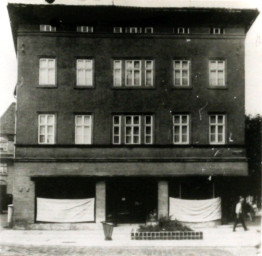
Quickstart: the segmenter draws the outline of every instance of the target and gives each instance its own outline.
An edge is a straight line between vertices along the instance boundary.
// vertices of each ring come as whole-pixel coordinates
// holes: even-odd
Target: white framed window
[[[210,34],[218,35],[221,34],[225,34],[225,29],[224,28],[220,28],[216,27],[217,28],[210,28]]]
[[[125,144],[140,144],[141,142],[141,116],[139,115],[128,115],[124,117],[125,123]]]
[[[144,118],[144,144],[153,144],[153,116],[151,115],[145,115]]]
[[[154,32],[154,31],[153,27],[145,27],[144,30],[145,33],[149,34],[153,34]]]
[[[92,119],[92,115],[75,115],[75,144],[92,144],[92,125],[93,121]]]
[[[56,118],[55,114],[39,114],[38,117],[38,143],[41,144],[54,144],[55,142],[55,132],[56,122]]]
[[[141,81],[142,75],[141,77],[142,69],[141,60],[126,60],[125,63],[125,84],[128,86],[141,86]]]
[[[222,86],[222,87],[226,85],[225,80],[225,60],[209,60],[209,85],[212,86]]]
[[[125,30],[126,34],[127,33],[133,34],[142,33],[142,27],[126,27]]]
[[[151,60],[145,60],[145,86],[153,86],[153,78],[154,62]]]
[[[86,33],[93,33],[94,29],[93,30],[93,26],[77,26],[77,32]]]
[[[128,145],[149,144],[153,144],[153,125],[154,121],[153,119],[153,115],[113,115],[113,122],[112,141],[114,145],[124,144]]]
[[[179,27],[175,29],[175,32],[178,34],[189,34],[190,33],[190,29],[185,27]]]
[[[173,70],[174,82],[174,86],[189,86],[190,84],[190,61],[188,60],[174,60],[173,63]]]
[[[225,126],[226,116],[223,114],[211,114],[213,115],[209,115],[209,143],[212,144],[225,144]]]
[[[173,144],[189,144],[189,140],[190,134],[189,136],[190,124],[189,122],[190,118],[188,114],[174,114],[173,117]]]
[[[113,29],[113,33],[123,33],[123,28],[121,27],[114,27]]]
[[[5,163],[0,163],[0,175],[7,175],[7,164]]]
[[[93,68],[93,59],[77,59],[76,64],[76,81],[77,79],[76,85],[79,86],[84,86],[89,87],[93,86],[93,73],[94,75]]]
[[[45,32],[55,32],[56,31],[56,27],[51,25],[40,25],[40,31]]]
[[[56,85],[56,59],[54,58],[40,58],[39,61],[39,85],[43,85],[54,86]]]
[[[113,74],[114,80],[114,86],[116,86],[117,87],[122,85],[122,61],[120,60],[114,60]]]
[[[113,118],[113,131],[112,136],[113,136],[112,138],[113,144],[121,144],[121,135],[122,131],[121,127],[121,123],[122,119],[121,121],[122,116],[120,115],[114,115]]]

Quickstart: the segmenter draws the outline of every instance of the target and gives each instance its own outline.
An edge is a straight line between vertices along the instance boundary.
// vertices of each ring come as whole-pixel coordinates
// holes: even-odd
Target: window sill
[[[172,89],[177,90],[189,90],[193,89],[193,86],[173,86]]]
[[[95,86],[78,86],[76,85],[75,84],[74,89],[79,90],[77,89],[81,90],[90,89],[95,89]]]
[[[37,85],[36,88],[40,88],[49,89],[55,89],[59,87],[56,85]]]
[[[112,86],[111,89],[122,90],[149,90],[156,89],[156,87],[154,86],[150,87],[140,86],[122,86],[120,87]]]
[[[222,86],[208,86],[207,88],[211,90],[228,90],[228,86],[226,85]]]

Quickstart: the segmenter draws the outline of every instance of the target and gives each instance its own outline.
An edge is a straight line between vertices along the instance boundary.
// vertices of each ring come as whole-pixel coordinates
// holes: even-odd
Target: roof
[[[14,135],[15,133],[15,115],[16,103],[12,103],[5,112],[0,118],[0,134],[4,135],[5,134],[10,134]]]
[[[23,4],[44,5],[67,5],[90,6],[110,6],[133,7],[141,7],[145,8],[149,7],[150,8],[154,7],[159,8],[222,8],[241,9],[245,9],[256,8],[255,3],[249,0],[163,0],[159,1],[153,0],[142,0],[144,1],[138,0],[56,0],[51,4],[47,3],[47,1],[43,0],[8,0],[9,3]]]

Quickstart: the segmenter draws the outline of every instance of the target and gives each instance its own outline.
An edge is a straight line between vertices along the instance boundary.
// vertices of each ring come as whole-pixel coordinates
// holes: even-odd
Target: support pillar
[[[168,210],[169,206],[169,199],[168,186],[168,182],[163,180],[159,181],[158,182],[158,218],[164,216],[168,216],[169,212]]]
[[[98,181],[96,184],[96,219],[96,223],[100,223],[101,221],[105,221],[106,217],[106,185],[105,181]]]

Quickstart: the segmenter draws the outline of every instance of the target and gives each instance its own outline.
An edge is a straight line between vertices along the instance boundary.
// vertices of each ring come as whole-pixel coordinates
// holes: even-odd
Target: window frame
[[[190,34],[190,28],[188,27],[179,27],[175,28],[175,33],[180,35],[189,34]]]
[[[37,87],[39,87],[44,88],[42,87],[51,88],[56,88],[57,86],[57,57],[53,56],[39,56],[38,61],[38,83]],[[41,83],[40,80],[41,72],[41,68],[40,66],[41,60],[47,60],[45,61],[54,60],[54,83]],[[48,76],[48,73],[47,74]]]
[[[123,27],[113,27],[113,33],[118,34],[122,34],[124,32]],[[119,30],[119,31],[116,30],[120,29]]]
[[[191,115],[188,113],[177,113],[173,112],[172,117],[172,144],[175,145],[189,145],[191,142]],[[186,137],[187,139],[184,143],[182,136],[184,135],[182,131],[182,127],[185,126],[187,127]],[[176,142],[175,140],[175,136],[177,135],[175,132],[175,126],[177,126],[179,127],[179,131],[178,135],[179,137],[179,141]],[[186,124],[182,122],[183,115],[184,116],[186,116],[187,120]],[[179,123],[175,123],[175,118],[178,117],[179,117]]]
[[[94,27],[92,26],[80,25],[76,27],[77,32],[82,33],[93,33],[94,31]]]
[[[225,145],[226,143],[226,131],[227,119],[227,115],[224,113],[209,113],[208,116],[209,124],[208,128],[209,130],[208,136],[209,140],[209,144],[212,145]],[[218,136],[221,134],[219,133],[218,132],[218,128],[219,124],[221,127],[221,123],[218,122],[218,116],[222,116],[223,117],[222,128],[223,126],[222,137],[222,142],[218,141]],[[215,116],[216,121],[215,123],[211,123],[211,117],[214,116]],[[211,127],[212,125],[215,126],[215,133],[211,133]],[[215,136],[215,141],[211,141],[211,135],[214,134]]]
[[[123,114],[116,113],[112,114],[112,145],[133,146],[142,146],[153,145],[155,141],[154,135],[155,131],[155,119],[154,114],[148,113],[131,113]],[[134,143],[134,127],[138,127],[137,126],[139,127],[138,138],[139,138],[137,143]],[[127,127],[131,127],[131,135],[129,135],[131,138],[131,142],[127,142],[127,136],[126,131]],[[150,126],[151,128],[151,133],[147,135],[146,132],[146,127],[147,127]],[[146,117],[150,117],[151,119],[151,124],[146,124]],[[127,117],[131,117],[131,123],[127,125],[126,121]],[[134,117],[138,117],[139,122],[138,124],[134,124]],[[146,136],[151,136],[151,138],[150,142],[146,142]],[[115,125],[115,117],[118,117],[119,122]],[[118,126],[118,134],[116,134],[114,128]],[[115,142],[115,137],[119,137],[118,142]]]
[[[86,89],[94,88],[95,86],[95,61],[93,57],[76,57],[75,60],[75,88]],[[78,61],[91,61],[92,65],[91,73],[92,77],[92,83],[91,85],[83,84],[78,84]],[[86,68],[85,71],[86,73]]]
[[[93,143],[93,136],[94,118],[93,113],[75,113],[74,116],[74,144],[77,145],[92,145]],[[83,119],[88,116],[90,119],[90,143],[84,143],[83,136],[84,138],[84,130],[83,130],[85,126],[83,122],[84,122]],[[76,130],[77,126],[81,126],[82,132],[82,142],[77,143],[76,138],[77,137]],[[81,125],[77,125],[77,117],[81,117],[82,121]]]
[[[225,28],[217,27],[213,27],[211,28],[210,29],[210,34],[215,35],[223,35],[227,32],[225,32]]]
[[[192,88],[191,73],[191,59],[187,58],[173,58],[172,63],[172,73],[173,87],[176,89],[190,89]],[[183,62],[187,61],[187,67],[189,68],[185,69],[187,70],[187,85],[183,85],[183,69],[184,71],[183,66]],[[179,71],[180,79],[180,84],[176,84],[175,73],[176,69],[177,70]],[[178,61],[180,62],[180,66],[179,69],[175,68],[175,62],[179,62]]]
[[[213,89],[227,89],[227,63],[226,59],[222,58],[210,58],[208,61],[208,88]],[[223,82],[225,82],[221,85],[218,84],[218,73],[219,71],[218,66],[218,62],[221,62],[219,61],[223,61]],[[215,83],[213,86],[211,83],[211,62],[214,61],[216,62],[216,68],[215,70],[216,74],[216,78]]]
[[[49,24],[40,24],[40,31],[43,32],[56,32],[56,26],[53,26]],[[47,29],[48,28],[50,29]]]
[[[144,29],[144,33],[147,34],[153,34],[154,32],[154,27],[145,27]]]
[[[57,130],[56,132],[57,126],[57,114],[55,113],[38,113],[38,144],[41,145],[52,145],[56,144]],[[49,116],[53,116],[54,121],[53,124],[53,142],[48,143],[47,140],[47,138],[49,134],[47,130],[48,130],[48,126],[47,117]],[[43,134],[42,135],[40,131],[41,121],[40,123],[41,116],[45,116],[45,123],[41,125],[44,126],[45,129],[45,133]],[[40,141],[40,136],[43,135],[45,136],[45,141],[43,142]]]
[[[113,72],[112,77],[113,75],[112,82],[112,89],[154,89],[155,87],[155,61],[153,58],[141,59],[136,58],[132,59],[128,58],[114,58],[112,62],[112,68]],[[127,79],[128,71],[133,73],[132,74],[132,82],[131,84],[127,84]],[[139,70],[139,83],[135,84],[135,70]],[[120,68],[120,84],[115,83],[117,82],[116,74],[116,70],[119,70]],[[147,84],[147,75],[150,70],[152,74],[150,79],[152,84]],[[149,62],[153,63],[152,64],[152,68],[146,68],[146,64]],[[132,68],[128,69],[127,65],[128,61],[132,63]],[[135,62],[138,61],[139,63],[139,68],[134,68]],[[116,63],[120,61],[120,65],[119,68],[116,68]]]

